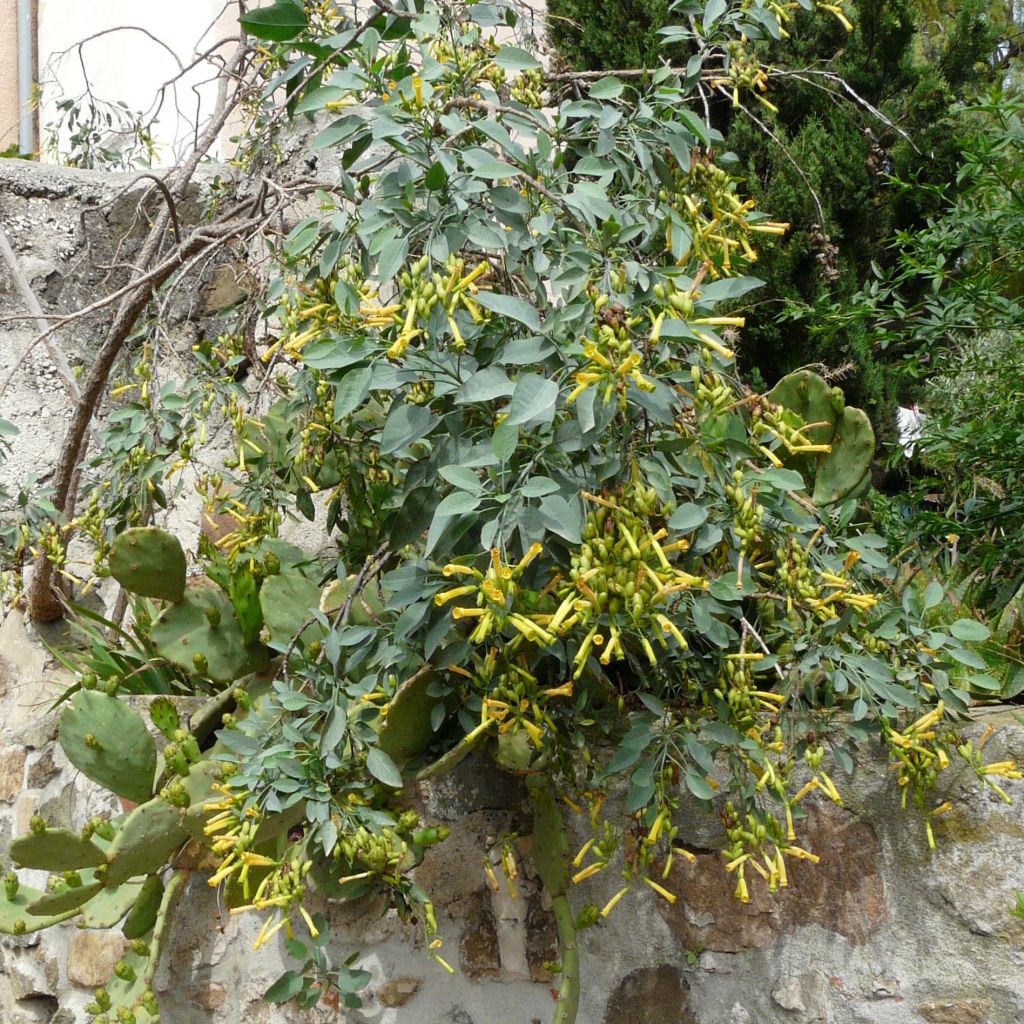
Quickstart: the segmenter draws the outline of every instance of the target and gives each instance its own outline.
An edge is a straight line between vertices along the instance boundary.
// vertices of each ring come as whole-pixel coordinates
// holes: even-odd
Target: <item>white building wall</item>
[[[188,150],[198,124],[202,124],[216,106],[216,66],[205,60],[173,84],[168,84],[202,52],[223,41],[219,53],[226,58],[234,48],[232,37],[237,37],[237,6],[224,0],[177,0],[173,4],[154,0],[38,0],[39,79],[43,90],[43,102],[38,115],[44,160],[54,161],[54,152],[47,152],[47,126],[58,119],[57,101],[62,97],[80,97],[85,91],[87,78],[94,96],[101,100],[125,102],[131,110],[158,116],[152,133],[156,146],[156,163],[167,166]],[[215,157],[224,155],[227,132]],[[68,132],[62,132],[61,149],[65,151]]]

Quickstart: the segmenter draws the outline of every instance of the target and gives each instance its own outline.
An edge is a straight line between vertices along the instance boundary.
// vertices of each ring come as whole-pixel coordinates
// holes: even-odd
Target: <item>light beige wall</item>
[[[17,142],[19,117],[17,85],[17,43],[16,16],[17,0],[0,0],[0,150],[6,149],[11,143]]]
[[[178,0],[173,4],[119,0],[85,3],[80,0],[39,0],[38,21],[39,43],[39,75],[43,88],[41,124],[52,123],[56,117],[55,102],[61,95],[76,97],[84,90],[83,64],[95,96],[106,101],[123,101],[134,111],[148,112],[159,90],[179,72],[179,65],[189,65],[198,50],[204,50],[221,38],[218,21],[226,0]],[[218,90],[209,64],[192,70],[174,86],[168,87],[153,134],[160,164],[172,164],[188,148],[197,120],[201,123],[212,111]],[[94,36],[79,52],[75,44]]]

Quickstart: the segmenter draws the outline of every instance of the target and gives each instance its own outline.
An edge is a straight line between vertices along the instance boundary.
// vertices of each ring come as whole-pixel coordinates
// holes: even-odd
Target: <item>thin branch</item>
[[[767,73],[770,78],[794,78],[807,84],[822,88],[817,83],[810,81],[804,76],[809,75],[815,75],[837,84],[854,102],[887,127],[896,132],[911,146],[918,155],[923,155],[908,133],[897,125],[877,108],[858,94],[843,77],[833,72],[813,69],[804,69],[797,71],[790,71],[775,69],[770,69]]]
[[[77,402],[81,398],[81,393],[70,366],[63,352],[53,339],[49,338],[50,326],[39,302],[21,268],[17,257],[1,224],[0,227],[0,253],[10,272],[25,304],[32,316],[36,320],[37,328],[45,339],[44,343],[48,354],[70,397]],[[22,364],[34,347],[35,341],[29,343],[25,350],[15,362],[15,369]]]
[[[815,205],[818,217],[818,224],[822,231],[826,231],[825,216],[821,202],[806,173],[781,140],[755,113],[743,104],[739,102],[739,107],[780,150],[796,171],[802,180]],[[719,89],[723,95],[727,95],[724,89]]]
[[[174,199],[163,180],[154,174],[148,172],[144,172],[138,177],[149,179],[154,182],[165,199],[172,221],[175,238],[178,241],[182,236],[180,224]]]

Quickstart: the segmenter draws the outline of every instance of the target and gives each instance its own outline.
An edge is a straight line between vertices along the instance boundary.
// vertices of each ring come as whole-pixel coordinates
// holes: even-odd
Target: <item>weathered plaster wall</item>
[[[1024,888],[1024,782],[1007,785],[1016,802],[1007,807],[962,773],[949,785],[958,809],[937,825],[939,849],[929,854],[919,815],[899,813],[899,795],[885,764],[870,749],[856,776],[844,784],[847,810],[812,802],[803,838],[823,863],[795,867],[790,889],[776,898],[756,890],[749,907],[736,904],[716,850],[722,837],[717,819],[691,808],[681,841],[701,852],[696,865],[677,864],[666,884],[681,897],[672,908],[645,890],[630,896],[609,920],[584,934],[582,1024],[1016,1024],[1024,1018],[1024,925],[1009,915],[1015,888]],[[373,905],[324,908],[333,921],[331,950],[341,959],[357,948],[374,977],[364,1010],[346,1015],[328,1005],[308,1019],[366,1024],[546,1024],[551,1014],[552,921],[530,870],[530,821],[521,787],[479,759],[409,798],[431,819],[450,823],[454,833],[420,867],[419,881],[436,899],[453,978],[436,965],[411,931]],[[66,311],[100,294],[112,252],[130,259],[140,195],[129,179],[0,163],[0,216],[47,311]],[[67,682],[16,612],[0,625],[0,862],[11,837],[24,831],[33,812],[75,828],[109,805],[105,796],[71,770],[55,742],[57,718],[46,710]],[[282,943],[253,954],[258,917],[223,913],[202,876],[188,887],[158,986],[169,1024],[279,1024],[306,1019],[298,1010],[267,1006],[259,996],[288,965]],[[0,1020],[4,1024],[73,1023],[121,948],[117,932],[86,932],[69,924],[44,935],[0,939]],[[67,423],[68,403],[40,352],[18,362],[32,332],[20,322],[2,320],[20,309],[11,284],[0,271],[0,382],[13,369],[13,385],[0,399],[0,413],[24,428],[5,479],[33,470],[45,474]],[[176,300],[164,371],[173,374],[173,350],[207,328],[230,291],[219,292],[213,267]],[[483,852],[494,839],[515,833],[523,880],[517,902],[490,893],[482,869]],[[1024,730],[1006,713],[986,751],[1024,760]],[[69,329],[60,339],[72,361],[88,359],[102,325],[98,319]],[[585,900],[602,904],[619,885],[610,870],[574,894],[577,910]],[[194,512],[184,503],[176,512],[175,528],[196,530]],[[46,640],[60,642],[60,627],[47,627]],[[576,818],[576,841],[586,837]]]
[[[16,20],[17,0],[0,0],[0,150],[4,150],[11,144],[17,142],[19,117],[17,97],[17,45]]]

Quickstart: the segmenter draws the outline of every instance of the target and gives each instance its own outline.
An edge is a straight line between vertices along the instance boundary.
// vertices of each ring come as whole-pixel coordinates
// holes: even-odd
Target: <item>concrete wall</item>
[[[224,0],[179,0],[172,4],[123,0],[36,0],[37,78],[43,89],[43,105],[36,115],[41,144],[46,142],[45,126],[56,119],[55,101],[64,96],[75,97],[84,91],[83,63],[96,97],[109,101],[123,100],[133,110],[150,111],[162,86],[198,53],[220,40],[237,35],[236,9]],[[196,124],[211,114],[216,96],[216,84],[212,79],[212,65],[205,64],[189,74],[164,96],[155,133],[158,165],[172,164],[184,152]],[[17,141],[18,122],[16,0],[0,0],[0,150]],[[97,37],[83,46],[80,57],[75,45],[91,36]],[[44,159],[54,160],[53,151],[44,153]],[[223,146],[211,155],[224,156]],[[106,31],[124,25],[119,32]],[[222,139],[226,146],[230,131]]]

